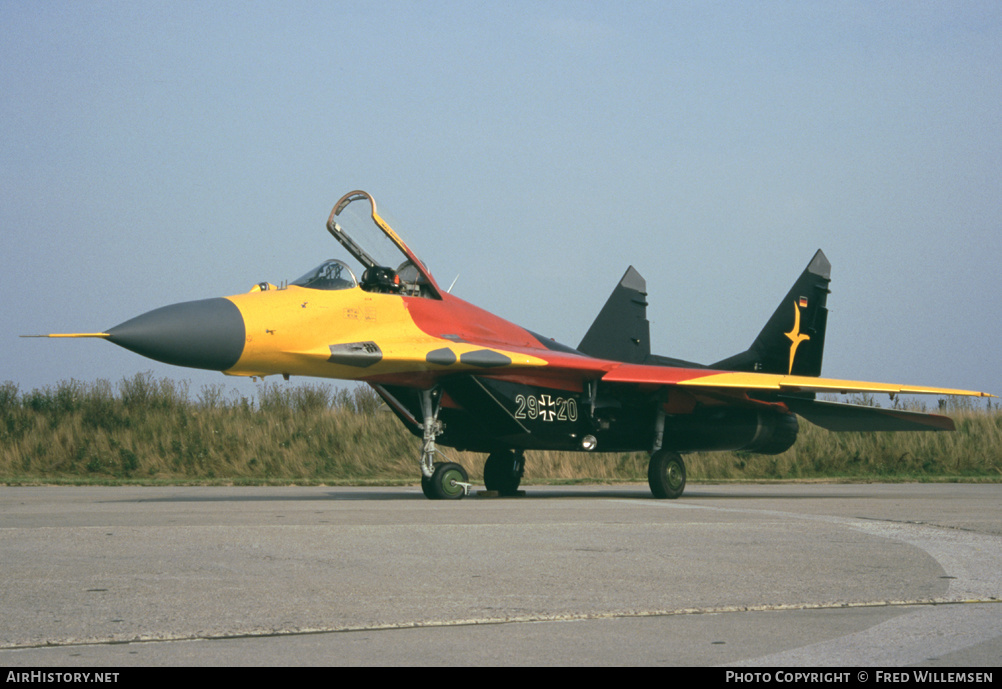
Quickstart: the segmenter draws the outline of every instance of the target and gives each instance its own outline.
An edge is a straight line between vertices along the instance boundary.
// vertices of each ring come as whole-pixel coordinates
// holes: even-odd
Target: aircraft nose
[[[109,341],[139,354],[168,364],[212,370],[224,371],[234,367],[242,354],[246,337],[244,320],[237,306],[224,297],[174,304],[151,311],[115,326],[107,331]]]

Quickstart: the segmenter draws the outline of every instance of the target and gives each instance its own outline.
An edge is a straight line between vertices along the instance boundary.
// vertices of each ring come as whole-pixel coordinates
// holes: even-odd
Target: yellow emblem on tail
[[[800,333],[800,311],[798,303],[795,300],[794,305],[795,318],[793,328],[790,332],[785,333],[786,337],[791,340],[788,374],[792,374],[792,370],[796,351],[800,343],[810,339],[810,336]]]

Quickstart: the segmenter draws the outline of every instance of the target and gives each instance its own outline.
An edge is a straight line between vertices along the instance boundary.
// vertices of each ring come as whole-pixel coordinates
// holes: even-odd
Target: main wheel
[[[683,459],[679,454],[666,450],[659,450],[651,456],[648,471],[649,486],[655,498],[664,499],[674,499],[680,497],[684,491],[686,480],[686,473]]]
[[[428,499],[441,500],[454,500],[463,498],[465,494],[465,488],[462,484],[468,483],[468,474],[459,464],[448,462],[450,463],[435,464],[432,477],[428,478],[422,478],[422,490]]]
[[[487,490],[496,491],[501,495],[513,495],[517,493],[524,470],[524,457],[521,452],[517,452],[513,450],[494,451],[487,457],[484,467],[484,482]]]

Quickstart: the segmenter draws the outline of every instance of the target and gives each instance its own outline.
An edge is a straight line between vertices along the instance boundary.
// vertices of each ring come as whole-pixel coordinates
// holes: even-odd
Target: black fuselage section
[[[477,452],[491,452],[510,449],[579,451],[586,436],[594,437],[598,452],[650,451],[653,447],[658,409],[665,399],[638,391],[635,386],[586,382],[580,390],[515,382],[484,376],[459,375],[440,379],[441,396],[439,417],[444,429],[435,441],[442,445]],[[770,454],[785,451],[796,439],[797,427],[796,416],[766,406],[729,406],[699,405],[684,414],[666,414],[662,448],[683,452],[741,449]],[[418,390],[394,386],[381,386],[408,414],[396,413],[415,435],[421,436],[421,410]]]

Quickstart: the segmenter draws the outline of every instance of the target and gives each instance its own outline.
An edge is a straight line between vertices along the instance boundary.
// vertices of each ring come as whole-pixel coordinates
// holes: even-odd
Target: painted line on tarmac
[[[996,606],[938,605],[911,609],[904,614],[857,632],[800,647],[734,662],[728,665],[768,667],[799,666],[878,666],[889,667],[921,664],[989,642],[1002,636],[1002,616]]]
[[[938,600],[934,606],[918,607],[904,615],[859,632],[814,644],[756,658],[744,659],[732,665],[773,667],[808,665],[845,666],[877,665],[892,666],[922,663],[990,641],[1002,635],[1002,617],[994,606],[970,607],[969,603],[1002,603],[1002,537],[954,527],[921,522],[806,514],[772,510],[671,503],[649,500],[641,504],[676,509],[699,509],[810,521],[843,526],[864,534],[908,544],[925,552],[941,566],[949,580],[946,597]],[[950,607],[949,602],[962,604]]]
[[[960,606],[1002,603],[998,600],[950,600],[935,598],[931,599],[779,604],[650,610],[634,610],[579,613],[527,615],[523,616],[471,618],[447,620],[423,620],[393,623],[306,628],[248,630],[240,632],[209,634],[142,635],[126,638],[74,638],[33,643],[2,645],[0,651],[83,646],[210,640],[227,640],[401,630],[414,629],[514,624],[663,617],[711,614],[727,614],[747,612],[762,612],[870,608],[905,608],[935,606]]]
[[[757,515],[823,523],[846,527],[872,536],[906,543],[923,551],[938,562],[949,579],[949,587],[944,600],[961,602],[970,600],[999,601],[1002,597],[1002,540],[1000,536],[922,522],[908,522],[857,517],[845,517],[748,508],[685,504],[670,501],[648,500],[640,502],[622,500],[628,504],[674,509],[708,510],[714,512]]]

